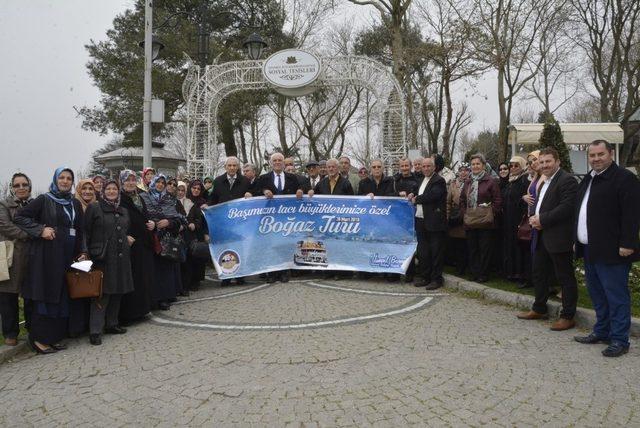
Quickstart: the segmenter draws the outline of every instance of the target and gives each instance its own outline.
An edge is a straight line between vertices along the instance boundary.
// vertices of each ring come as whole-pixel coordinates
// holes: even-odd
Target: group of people
[[[599,139],[589,145],[589,160],[593,170],[581,182],[560,168],[559,153],[549,148],[529,153],[526,159],[515,155],[494,174],[481,153],[473,155],[454,172],[446,168],[442,156],[399,160],[396,175],[386,175],[384,162],[376,160],[355,172],[348,157],[307,162],[305,175],[297,173],[293,160],[275,152],[270,158],[270,171],[258,176],[252,164],[241,165],[236,157],[226,158],[223,175],[185,182],[145,168],[139,176],[132,170],[123,170],[117,179],[100,176],[75,182],[74,172],[68,168],[57,168],[47,193],[32,199],[30,177],[18,172],[11,178],[11,195],[0,203],[0,241],[11,240],[15,246],[9,280],[0,282],[0,313],[5,344],[16,345],[19,331],[18,296],[22,295],[29,343],[35,352],[48,355],[66,347],[62,339],[89,333],[90,344],[101,345],[103,334],[125,334],[124,325],[144,318],[152,309],[167,310],[176,299],[198,288],[209,260],[207,248],[209,235],[202,208],[236,199],[280,195],[347,195],[404,197],[414,205],[417,253],[404,278],[411,283],[417,275],[423,278],[414,285],[433,291],[443,285],[443,265],[447,260],[462,274],[468,269],[475,281],[486,282],[497,257],[501,262],[498,271],[522,287],[535,286],[535,303],[529,311],[517,315],[525,320],[548,318],[547,304],[554,277],[562,288],[562,311],[552,330],[573,328],[577,302],[577,285],[573,268],[573,254],[584,257],[588,289],[599,319],[590,335],[576,338],[581,343],[609,342],[604,356],[621,356],[629,348],[630,308],[628,277],[631,262],[639,260],[640,183],[634,175],[614,164],[612,145]],[[64,275],[74,261],[91,260],[103,274],[102,296],[89,299],[70,299]],[[289,281],[289,271],[267,273],[266,282]],[[389,281],[398,280],[398,275],[386,275]]]

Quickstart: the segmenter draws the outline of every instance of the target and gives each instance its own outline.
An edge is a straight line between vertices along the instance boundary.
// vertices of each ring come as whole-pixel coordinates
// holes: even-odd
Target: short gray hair
[[[243,166],[243,170],[246,169],[250,169],[255,172],[256,168],[252,163],[245,163]]]
[[[226,158],[225,163],[224,165],[226,166],[229,162],[230,161],[234,161],[239,165],[241,164],[238,158],[234,156],[230,156]]]
[[[481,153],[474,153],[470,158],[470,162],[475,159],[478,159],[484,165],[486,165],[487,162],[485,156]]]

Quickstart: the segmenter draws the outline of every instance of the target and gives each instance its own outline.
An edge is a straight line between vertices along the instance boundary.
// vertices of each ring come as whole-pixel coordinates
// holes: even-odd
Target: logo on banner
[[[239,254],[232,250],[224,250],[220,255],[218,259],[218,263],[221,269],[224,274],[233,274],[239,269],[240,265],[240,259]]]

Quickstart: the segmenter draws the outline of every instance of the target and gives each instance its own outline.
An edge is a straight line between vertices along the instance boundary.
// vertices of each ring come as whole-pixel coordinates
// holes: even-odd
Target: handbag
[[[189,245],[189,252],[192,257],[199,259],[208,260],[210,257],[209,245],[205,242],[201,242],[193,239]]]
[[[67,284],[69,295],[71,299],[89,298],[98,298],[102,296],[103,272],[100,270],[95,269],[89,272],[85,272],[76,270],[68,271],[66,275]]]
[[[0,241],[0,281],[5,281],[10,279],[10,275],[9,270],[12,266],[13,259],[14,243],[13,241]]]
[[[469,229],[489,229],[493,227],[494,223],[494,217],[493,210],[491,206],[478,206],[474,208],[469,208],[465,211],[464,216],[463,222],[465,227]]]
[[[529,223],[529,216],[525,213],[517,229],[517,239],[524,241],[531,241],[531,237],[532,231],[531,225]]]
[[[173,235],[170,233],[165,233],[160,239],[161,251],[159,255],[172,261],[182,263],[186,261],[186,245],[183,239],[180,235]]]

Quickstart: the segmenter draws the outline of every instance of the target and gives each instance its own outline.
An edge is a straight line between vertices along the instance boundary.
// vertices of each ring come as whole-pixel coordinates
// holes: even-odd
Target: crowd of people
[[[552,330],[573,328],[577,302],[577,284],[573,267],[573,254],[585,259],[587,285],[598,319],[591,335],[575,337],[581,343],[607,342],[606,357],[626,354],[629,346],[630,310],[628,276],[631,263],[639,259],[640,183],[634,175],[614,163],[612,145],[600,139],[589,146],[590,173],[581,182],[560,168],[559,154],[553,149],[535,150],[524,158],[516,155],[493,171],[481,153],[458,165],[456,173],[446,168],[442,156],[399,160],[395,175],[386,175],[384,162],[376,160],[356,172],[348,157],[307,162],[305,175],[298,172],[293,159],[276,152],[270,158],[270,171],[258,176],[254,166],[229,157],[220,176],[184,181],[145,168],[140,175],[131,170],[123,170],[116,179],[99,176],[75,182],[74,172],[68,168],[56,168],[48,191],[32,200],[32,182],[26,174],[16,173],[11,180],[11,195],[0,203],[0,240],[14,242],[13,262],[9,270],[10,280],[0,282],[0,313],[5,344],[15,346],[19,332],[19,295],[23,298],[25,325],[30,346],[36,353],[49,354],[65,348],[64,339],[88,333],[90,344],[101,345],[103,334],[124,334],[126,324],[144,319],[151,310],[168,310],[177,298],[199,288],[208,261],[209,230],[201,209],[235,199],[286,194],[311,197],[319,195],[397,196],[414,205],[417,252],[404,278],[430,291],[443,286],[443,264],[452,264],[460,275],[468,272],[476,282],[486,282],[495,271],[520,287],[535,287],[535,302],[531,310],[517,315],[524,320],[548,318],[547,302],[556,281],[561,287],[562,311]],[[91,260],[103,274],[102,296],[89,299],[70,299],[64,275],[74,261]],[[266,274],[266,282],[289,281],[289,270]],[[344,277],[346,273],[326,272],[328,276]],[[399,281],[399,275],[384,275],[390,281]],[[235,283],[244,284],[244,278],[235,278]],[[231,280],[222,280],[222,286],[231,285]]]

